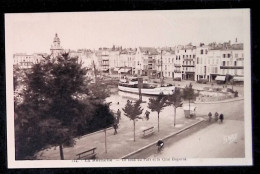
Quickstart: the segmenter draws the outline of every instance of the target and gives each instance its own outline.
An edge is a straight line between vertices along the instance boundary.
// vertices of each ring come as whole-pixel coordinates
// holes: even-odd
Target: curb
[[[218,101],[212,102],[193,102],[196,104],[212,104],[225,103],[237,101],[244,100],[244,98],[237,98],[239,99],[229,100]]]
[[[162,140],[165,140],[182,132],[196,125],[205,121],[204,119],[200,120],[198,122],[194,123],[193,124],[178,131],[174,133],[162,138]],[[146,149],[150,147],[155,145],[157,142],[158,141],[151,143],[139,149],[124,156],[119,159],[126,159],[131,156],[140,152],[141,151]]]

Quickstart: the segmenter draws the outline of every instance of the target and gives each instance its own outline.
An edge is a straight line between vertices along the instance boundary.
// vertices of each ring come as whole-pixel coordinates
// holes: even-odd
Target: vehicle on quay
[[[170,95],[174,93],[175,88],[176,87],[171,84],[163,84],[149,83],[148,81],[142,80],[141,90],[141,94],[152,95],[158,95],[161,93],[164,95]],[[120,79],[118,86],[118,89],[121,91],[133,93],[139,94],[138,77],[130,77],[128,78]]]

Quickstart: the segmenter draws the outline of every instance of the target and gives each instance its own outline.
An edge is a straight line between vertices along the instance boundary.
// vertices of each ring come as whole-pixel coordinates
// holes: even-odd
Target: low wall
[[[163,138],[161,139],[164,141],[165,145],[166,146],[175,142],[179,140],[185,136],[188,136],[194,132],[195,132],[200,129],[207,126],[209,124],[204,124],[207,123],[203,120],[201,120],[189,126],[178,131]],[[157,153],[157,145],[156,147],[157,142],[158,141],[156,141],[136,151],[126,155],[123,157],[120,158],[125,159],[145,159],[151,156],[156,153]],[[184,136],[179,136],[177,135],[181,134]],[[202,125],[198,127],[197,125]]]
[[[228,99],[230,99],[235,98],[231,95],[226,95],[228,96],[224,96],[212,97],[198,97],[196,98],[196,102],[209,102],[216,101],[220,101]]]

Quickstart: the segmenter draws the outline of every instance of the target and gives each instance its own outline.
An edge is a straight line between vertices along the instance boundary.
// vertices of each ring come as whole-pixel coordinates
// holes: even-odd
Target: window
[[[236,60],[235,62],[234,60],[234,66],[238,65],[237,64]]]
[[[203,48],[201,51],[201,54],[203,54]]]
[[[227,54],[228,58],[230,58],[232,56],[229,54]]]
[[[205,50],[205,54],[209,53],[208,52],[208,50]]]
[[[225,66],[225,61],[223,61],[223,66]]]
[[[225,54],[223,54],[223,58],[225,58]]]
[[[227,61],[227,66],[229,66],[229,61]]]
[[[197,64],[199,64],[199,58],[197,58]]]

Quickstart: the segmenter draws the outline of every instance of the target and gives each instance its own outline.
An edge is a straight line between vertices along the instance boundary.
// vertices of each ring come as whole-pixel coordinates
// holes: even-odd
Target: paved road
[[[226,116],[223,124],[214,123],[190,135],[183,138],[176,142],[172,142],[168,144],[166,144],[165,148],[161,154],[156,154],[149,157],[149,158],[158,157],[175,157],[182,158],[180,157],[195,158],[236,158],[245,156],[244,128],[243,113],[243,101],[236,101],[238,102],[229,103],[225,105],[221,104],[201,105],[200,108],[205,111],[205,110],[220,109]],[[182,133],[177,136],[182,136]]]
[[[174,142],[174,141],[166,145],[162,153],[150,156],[150,158],[157,157],[176,157],[199,158],[236,158],[245,156],[244,128],[244,100],[227,103],[213,104],[197,104],[198,110],[198,115],[207,112],[211,111],[213,113],[216,111],[225,115],[224,123],[220,124],[218,123],[214,123],[188,136],[183,136],[183,138],[178,141]],[[177,136],[181,137],[182,133]]]
[[[170,145],[166,145],[165,149],[159,154],[153,155],[149,158],[158,157],[166,157],[185,158],[183,157],[192,158],[239,158],[245,157],[244,139],[243,126],[244,121],[229,120],[222,124],[213,124],[177,142]]]

